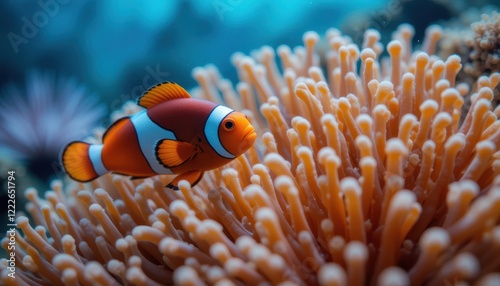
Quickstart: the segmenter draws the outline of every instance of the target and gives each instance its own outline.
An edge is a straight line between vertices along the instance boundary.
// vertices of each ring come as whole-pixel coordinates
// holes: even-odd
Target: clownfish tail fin
[[[91,154],[96,153],[96,151],[90,149],[98,149],[99,154],[97,154],[102,167],[102,162],[100,159],[100,152],[102,148],[102,145],[91,145],[91,144],[79,141],[69,143],[62,151],[61,156],[61,164],[68,175],[73,179],[80,182],[87,182],[93,180],[108,171],[103,168],[100,170],[96,170],[96,165],[95,167],[91,158]]]

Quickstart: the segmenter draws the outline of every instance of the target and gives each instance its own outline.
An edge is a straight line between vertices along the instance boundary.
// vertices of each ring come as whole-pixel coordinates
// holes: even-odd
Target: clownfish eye
[[[231,119],[229,119],[225,121],[223,126],[226,131],[230,131],[234,129],[235,125],[233,120]]]

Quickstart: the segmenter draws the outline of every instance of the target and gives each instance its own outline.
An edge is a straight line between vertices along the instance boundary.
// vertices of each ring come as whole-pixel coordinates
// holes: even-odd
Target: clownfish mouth
[[[250,125],[244,129],[242,133],[245,134],[241,140],[239,146],[238,144],[236,152],[237,156],[238,156],[244,153],[249,149],[251,148],[255,141],[257,137],[257,134],[254,129],[253,126]]]
[[[253,126],[251,124],[244,129],[244,134],[245,134],[242,140],[243,142],[247,142],[250,146],[254,142],[257,136],[257,135]]]

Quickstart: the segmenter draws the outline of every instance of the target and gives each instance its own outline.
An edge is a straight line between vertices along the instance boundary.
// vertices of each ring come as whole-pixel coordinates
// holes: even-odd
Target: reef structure
[[[235,87],[211,65],[195,69],[192,74],[200,86],[191,92],[195,97],[223,102],[231,108],[244,111],[259,131],[259,141],[245,154],[225,167],[208,172],[195,188],[181,181],[179,193],[163,188],[172,177],[159,176],[144,180],[134,180],[118,175],[108,175],[86,184],[56,180],[42,199],[33,188],[26,191],[33,222],[22,216],[16,220],[24,235],[17,233],[17,279],[9,279],[5,267],[1,275],[2,282],[11,285],[51,284],[56,285],[208,285],[442,285],[458,283],[469,285],[499,285],[500,279],[500,109],[492,105],[493,89],[500,81],[499,73],[481,76],[474,88],[454,80],[461,68],[460,57],[453,55],[443,60],[434,54],[442,31],[434,26],[428,29],[420,52],[412,50],[413,27],[406,24],[400,26],[387,46],[388,58],[381,58],[383,47],[378,31],[367,30],[361,49],[335,29],[326,31],[327,51],[321,55],[314,52],[320,38],[316,32],[305,32],[301,47],[280,46],[276,49],[281,65],[280,73],[273,48],[264,47],[247,55],[236,53],[232,58],[240,80]],[[471,97],[471,108],[461,121],[464,96]],[[114,114],[115,118],[135,111],[136,107],[128,103],[122,112]],[[320,68],[320,57],[327,65]],[[8,247],[5,238],[1,246]]]

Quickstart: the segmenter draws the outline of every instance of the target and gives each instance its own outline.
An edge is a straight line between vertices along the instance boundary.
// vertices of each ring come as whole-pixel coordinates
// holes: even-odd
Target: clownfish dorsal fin
[[[185,98],[189,98],[191,97],[187,91],[179,85],[175,83],[171,82],[164,82],[150,88],[141,95],[137,100],[137,104],[145,108],[149,108],[163,102],[174,99]]]
[[[107,138],[111,138],[115,132],[119,130],[121,126],[127,122],[129,119],[130,121],[130,117],[126,116],[127,117],[123,117],[117,120],[113,123],[111,125],[105,132],[102,137],[102,141],[103,143],[105,142]]]
[[[170,168],[181,165],[181,164],[194,157],[196,153],[196,147],[191,143],[167,139],[163,139],[158,142],[155,149],[155,154],[158,161],[163,165],[168,168]]]

